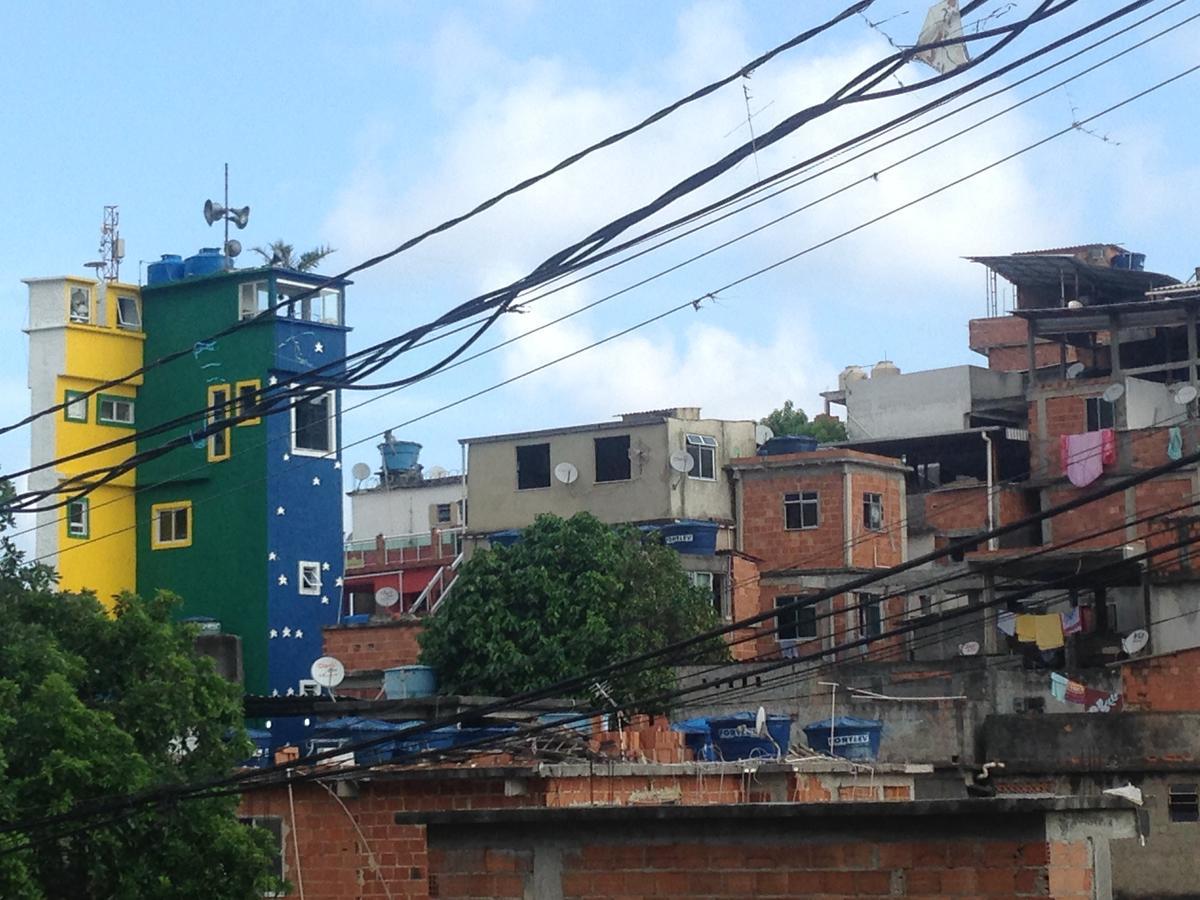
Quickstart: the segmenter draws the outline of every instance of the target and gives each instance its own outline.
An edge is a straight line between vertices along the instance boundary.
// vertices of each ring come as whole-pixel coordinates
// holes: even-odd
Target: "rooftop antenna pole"
[[[224,165],[224,209],[229,210],[229,169],[227,161]],[[224,248],[228,247],[229,237],[228,226],[229,228],[229,219],[227,215],[224,219],[224,240],[222,252],[227,252]]]

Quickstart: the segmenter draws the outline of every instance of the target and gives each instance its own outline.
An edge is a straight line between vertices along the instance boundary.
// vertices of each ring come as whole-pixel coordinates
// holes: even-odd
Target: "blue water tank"
[[[766,735],[758,736],[756,728],[756,713],[744,712],[722,717],[709,717],[712,740],[719,758],[726,760],[764,758],[781,758],[787,754],[790,740],[791,719],[787,716],[771,715],[766,716]]]
[[[718,527],[716,523],[698,520],[683,520],[664,525],[660,529],[664,544],[680,553],[699,555],[713,555],[716,550],[716,542]]]
[[[814,451],[818,449],[819,441],[815,438],[803,435],[784,435],[773,437],[764,443],[757,451],[757,456],[770,456]]]
[[[425,666],[411,665],[392,668],[384,670],[383,688],[387,699],[403,699],[433,696],[437,690],[437,679],[435,669]]]
[[[185,266],[181,256],[174,254],[164,254],[159,261],[150,263],[147,268],[147,286],[151,286],[173,282],[184,277]]]
[[[711,726],[708,718],[701,717],[682,721],[670,724],[671,730],[680,732],[684,735],[685,745],[697,761],[715,761],[719,759],[717,752],[713,744]]]
[[[487,535],[487,539],[492,547],[505,546],[503,547],[511,546],[516,543],[521,539],[522,531],[519,529],[509,529],[491,533]]]
[[[187,258],[184,262],[184,276],[189,277],[210,275],[224,271],[227,267],[227,259],[219,248],[202,248],[197,254]]]
[[[378,445],[385,470],[392,472],[402,472],[412,470],[417,464],[422,445],[415,442],[390,440]]]
[[[803,729],[810,748],[818,752],[853,760],[873,760],[878,757],[883,726],[883,721],[846,716],[834,718],[808,724]]]

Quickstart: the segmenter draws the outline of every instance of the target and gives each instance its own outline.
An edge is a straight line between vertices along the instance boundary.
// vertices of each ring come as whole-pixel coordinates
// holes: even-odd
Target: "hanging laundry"
[[[1094,609],[1090,606],[1079,607],[1081,624],[1083,633],[1088,634],[1092,633],[1094,629],[1095,615]]]
[[[1080,434],[1060,435],[1060,466],[1072,484],[1078,487],[1084,487],[1096,481],[1103,472],[1103,447],[1104,439],[1101,432],[1087,432]]]
[[[1036,629],[1035,616],[1028,614],[1020,614],[1016,616],[1016,636],[1019,641],[1027,643],[1034,643],[1036,640]]]
[[[1035,641],[1038,649],[1045,651],[1060,648],[1064,645],[1064,639],[1061,619],[1058,614],[1045,614],[1034,616]]]
[[[1056,673],[1050,673],[1050,691],[1053,697],[1060,702],[1066,702],[1066,693],[1069,680],[1063,675]]]
[[[1174,426],[1169,429],[1169,435],[1166,455],[1172,460],[1180,460],[1183,450],[1183,439],[1181,430],[1178,426]]]
[[[1087,712],[1119,712],[1123,706],[1123,696],[1119,691],[1107,692],[1087,688],[1084,703]]]
[[[1068,611],[1060,614],[1063,635],[1070,635],[1082,632],[1082,620],[1079,607],[1075,607]]]
[[[1114,429],[1110,428],[1105,428],[1100,430],[1101,440],[1101,461],[1103,465],[1108,466],[1115,464],[1117,460],[1116,433]]]
[[[1017,617],[1015,613],[1006,611],[998,614],[997,619],[997,626],[998,630],[1010,637],[1016,636],[1016,621]]]
[[[1077,704],[1084,704],[1087,691],[1088,690],[1084,684],[1073,680],[1069,680],[1066,689],[1066,701]]]

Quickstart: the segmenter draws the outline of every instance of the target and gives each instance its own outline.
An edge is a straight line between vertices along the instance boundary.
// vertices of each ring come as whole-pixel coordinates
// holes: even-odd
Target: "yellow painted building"
[[[120,463],[136,451],[133,443],[71,459],[66,458],[131,434],[137,426],[137,392],[141,376],[88,397],[82,395],[107,381],[123,377],[143,364],[143,340],[140,289],[134,285],[69,276],[29,279],[29,382],[32,409],[38,410],[60,403],[67,405],[57,415],[40,418],[32,426],[31,464],[58,463],[29,476],[29,489],[54,489],[68,479],[86,475],[89,471]],[[109,607],[116,593],[134,588],[136,571],[135,474],[128,472],[62,508],[36,514],[36,557],[58,571],[60,588],[72,591],[91,590]]]

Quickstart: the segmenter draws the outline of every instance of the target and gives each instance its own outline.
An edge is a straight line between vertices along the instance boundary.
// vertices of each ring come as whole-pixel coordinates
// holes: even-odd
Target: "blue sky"
[[[135,280],[139,262],[220,242],[199,214],[205,197],[220,198],[223,162],[231,166],[231,202],[252,207],[250,226],[237,236],[248,246],[283,237],[302,247],[328,242],[337,248],[327,270],[349,265],[453,214],[741,64],[840,9],[844,2],[553,3],[530,0],[432,4],[375,1],[332,4],[226,3],[3,5],[7,73],[0,81],[0,160],[8,220],[0,260],[0,419],[11,422],[27,410],[24,277],[76,273],[95,255],[103,204],[118,203],[128,252],[122,275]],[[426,446],[423,462],[458,468],[457,437],[597,420],[632,409],[691,404],[727,418],[758,418],[789,397],[812,411],[843,365],[889,357],[905,370],[983,361],[966,348],[967,321],[985,311],[983,271],[960,257],[1093,241],[1119,241],[1148,255],[1147,267],[1184,277],[1200,262],[1189,243],[1198,183],[1193,77],[997,170],[689,311],[401,431]],[[436,378],[347,414],[344,438],[355,441],[525,370],[847,229],[1193,64],[1200,20],[945,147],[661,280]],[[737,84],[479,218],[357,278],[347,298],[352,347],[404,329],[473,294],[528,271],[549,253],[723,154],[748,137],[743,84]],[[935,128],[671,246],[505,317],[481,346],[519,334],[838,187],[1200,9],[1192,0],[1084,58]],[[761,68],[746,84],[758,134],[889,51],[883,34],[858,17]],[[717,197],[783,166],[934,94],[839,111],[738,167],[704,195]],[[1008,60],[1119,4],[1089,0],[1019,39],[1001,58]],[[923,16],[910,2],[878,0],[868,15],[898,43],[913,42]],[[28,434],[0,437],[0,459],[9,470],[28,457]],[[376,460],[368,445],[346,451],[347,463]],[[914,65],[899,75],[906,84],[928,75]],[[1024,0],[1002,22],[1034,6]]]

